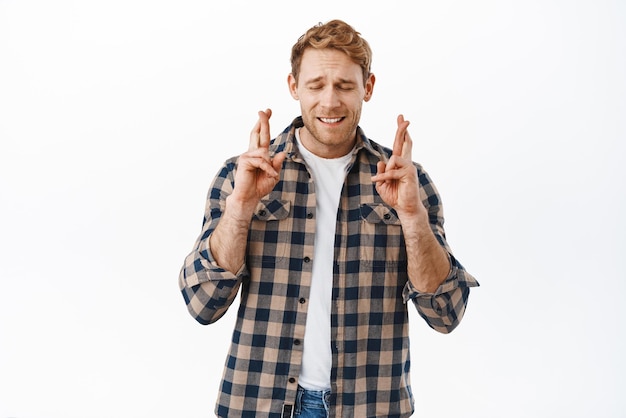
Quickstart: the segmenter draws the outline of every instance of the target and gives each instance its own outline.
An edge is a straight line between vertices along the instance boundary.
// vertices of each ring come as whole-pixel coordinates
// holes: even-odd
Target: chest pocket
[[[406,254],[402,230],[400,221],[394,209],[387,205],[382,203],[372,203],[370,204],[361,204],[360,209],[361,220],[360,227],[360,253],[361,261],[366,264],[384,265],[390,263],[397,263],[401,261],[406,261]]]
[[[273,199],[275,200],[262,200],[258,203],[253,216],[250,229],[249,238],[248,257],[250,262],[265,265],[275,263],[284,258],[288,251],[292,228],[290,219],[291,205],[290,201]]]

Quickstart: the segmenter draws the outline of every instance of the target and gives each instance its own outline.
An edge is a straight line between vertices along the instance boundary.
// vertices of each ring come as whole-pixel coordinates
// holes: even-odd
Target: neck
[[[355,145],[356,141],[356,130],[352,135],[351,140],[334,141],[321,141],[312,134],[305,126],[299,129],[300,137],[300,141],[305,148],[310,152],[319,157],[327,159],[332,159],[344,156],[351,152]]]

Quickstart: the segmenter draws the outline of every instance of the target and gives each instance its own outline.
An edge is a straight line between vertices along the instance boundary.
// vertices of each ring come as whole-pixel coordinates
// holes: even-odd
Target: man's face
[[[301,130],[300,137],[303,144],[308,150],[323,158],[336,158],[347,154],[354,146],[357,126],[359,122],[363,101],[370,100],[375,80],[371,73],[364,85],[362,69],[359,65],[351,61],[347,55],[339,50],[329,49],[320,50],[309,48],[303,53],[298,83],[290,73],[288,81],[291,94],[300,104],[304,126]]]

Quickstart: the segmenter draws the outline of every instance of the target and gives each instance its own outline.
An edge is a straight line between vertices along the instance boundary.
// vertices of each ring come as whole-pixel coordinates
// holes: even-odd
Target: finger
[[[372,176],[372,180],[375,181],[383,174],[384,174],[387,168],[387,164],[383,161],[378,161],[377,164],[377,172]]]
[[[400,156],[403,155],[403,148],[407,131],[409,125],[409,121],[405,121],[403,115],[399,115],[397,118],[397,125],[398,125],[393,146],[392,155],[396,155]]]
[[[272,113],[270,109],[268,109],[264,112],[259,110],[260,124],[259,147],[264,148],[269,148],[270,140],[270,134],[269,119]]]
[[[406,159],[408,160],[412,160],[412,152],[413,142],[408,131],[409,130],[405,131],[405,137],[404,144],[403,144],[401,156]]]
[[[266,111],[259,111],[258,114],[259,118],[253,128],[250,134],[249,147],[250,151],[257,149],[261,146],[263,140],[262,135],[267,135],[267,144],[266,148],[269,147],[269,119],[271,116],[271,109],[267,109]]]
[[[407,175],[407,170],[403,169],[390,170],[388,166],[386,172],[381,172],[372,177],[372,181],[377,182],[383,182],[400,180],[404,179]]]
[[[274,169],[277,173],[279,173],[282,167],[283,161],[284,161],[286,157],[286,152],[282,152],[277,154],[272,158],[272,165]]]
[[[386,163],[382,161],[378,161],[377,164],[377,173],[375,174],[379,175],[385,172],[387,164]]]
[[[238,163],[238,167],[240,170],[251,171],[255,171],[259,170],[265,173],[269,177],[278,177],[278,171],[274,166],[273,161],[266,158],[266,155],[260,154],[261,150],[250,153],[243,154],[239,159]]]
[[[259,148],[261,120],[259,118],[253,128],[250,134],[249,147],[249,151],[253,151]]]

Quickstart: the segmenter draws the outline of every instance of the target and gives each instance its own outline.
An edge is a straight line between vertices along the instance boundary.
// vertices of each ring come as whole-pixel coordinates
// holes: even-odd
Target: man
[[[288,86],[292,97],[300,102],[302,115],[275,139],[270,140],[270,110],[262,111],[252,131],[248,151],[226,162],[216,177],[209,192],[202,232],[182,269],[179,283],[189,311],[202,325],[214,322],[226,312],[241,287],[240,305],[215,412],[219,417],[329,417],[402,417],[411,415],[414,409],[410,385],[409,356],[408,301],[412,301],[423,318],[435,330],[446,333],[458,326],[466,306],[470,287],[479,285],[452,255],[445,239],[441,201],[427,173],[411,160],[412,142],[407,129],[409,122],[399,115],[393,149],[388,149],[367,138],[359,125],[362,104],[372,97],[376,77],[370,72],[371,49],[358,32],[342,21],[336,20],[312,28],[293,46]]]

